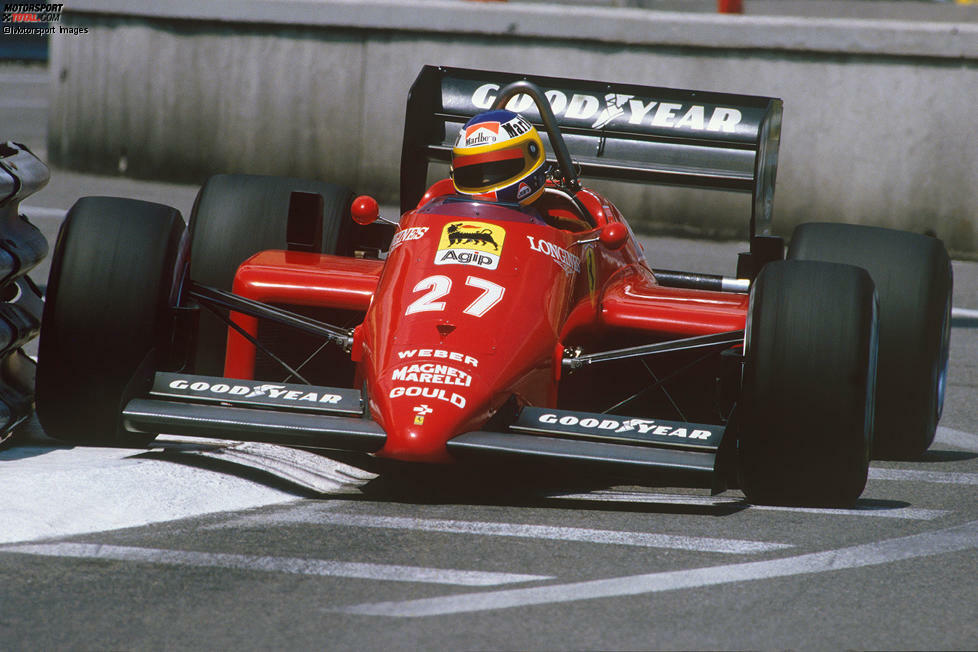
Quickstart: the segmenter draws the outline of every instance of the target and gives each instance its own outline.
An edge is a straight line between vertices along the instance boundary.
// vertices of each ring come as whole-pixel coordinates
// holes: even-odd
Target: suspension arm
[[[279,308],[245,298],[219,289],[206,286],[190,281],[189,286],[189,296],[200,302],[227,309],[257,318],[265,319],[315,335],[323,337],[339,345],[347,350],[352,346],[352,332]]]
[[[623,359],[713,347],[720,349],[743,343],[744,335],[744,330],[733,331],[651,344],[584,355],[565,356],[562,362],[563,368],[569,371],[573,371],[594,363],[606,362]]]

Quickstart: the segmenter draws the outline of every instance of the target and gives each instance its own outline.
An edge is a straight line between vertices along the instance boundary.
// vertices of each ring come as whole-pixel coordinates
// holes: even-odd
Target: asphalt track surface
[[[947,400],[936,442],[919,462],[873,462],[867,489],[851,511],[748,507],[737,490],[710,497],[706,491],[666,487],[609,486],[586,492],[571,485],[526,488],[506,469],[476,483],[446,483],[421,490],[392,485],[361,470],[315,454],[272,446],[162,437],[148,449],[72,448],[46,438],[34,421],[28,424],[23,445],[0,452],[0,649],[270,648],[327,649],[714,649],[975,649],[978,645],[975,570],[978,566],[978,332],[969,312],[978,309],[978,263],[955,261],[955,319]],[[194,188],[55,172],[50,186],[28,202],[25,210],[51,237],[65,208],[84,194],[120,194],[170,202],[188,214]],[[741,245],[645,237],[648,258],[657,267],[729,274]],[[37,73],[0,69],[5,88],[12,76]],[[28,93],[0,98],[0,116],[10,97],[29,103]],[[17,109],[26,136],[34,118]]]

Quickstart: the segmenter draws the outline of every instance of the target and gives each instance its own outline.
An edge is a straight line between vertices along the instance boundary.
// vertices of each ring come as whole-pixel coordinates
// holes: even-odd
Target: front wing
[[[121,412],[124,429],[136,433],[161,433],[270,443],[316,449],[374,453],[383,447],[387,437],[380,425],[367,417],[360,392],[356,390],[157,372],[148,395],[131,399]],[[528,458],[596,463],[631,469],[715,473],[724,426],[681,423],[561,410],[526,407],[506,431],[479,431],[463,433],[448,441],[448,450],[458,458],[513,456]]]

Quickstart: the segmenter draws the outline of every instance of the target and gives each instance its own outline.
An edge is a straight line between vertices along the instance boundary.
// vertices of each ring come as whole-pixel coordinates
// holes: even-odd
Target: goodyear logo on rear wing
[[[626,123],[631,126],[648,126],[654,128],[707,132],[736,133],[744,118],[743,112],[738,108],[725,106],[655,100],[651,98],[615,92],[608,92],[603,94],[571,93],[556,89],[546,89],[544,93],[556,118],[582,122],[594,129],[602,129],[613,123]],[[489,110],[496,100],[500,84],[494,83],[484,83],[475,88],[469,100],[476,109]],[[533,100],[525,94],[517,94],[504,107],[519,114],[534,108]]]
[[[476,221],[460,221],[447,224],[443,229],[434,261],[435,265],[462,264],[493,270],[498,266],[505,238],[505,228],[494,224]]]
[[[598,414],[551,409],[527,407],[522,410],[517,421],[511,428],[522,432],[539,433],[586,439],[618,441],[622,443],[713,450],[719,446],[724,430],[724,426],[696,424]]]
[[[226,404],[231,406],[299,409],[307,411],[348,414],[362,414],[360,391],[346,388],[330,388],[307,385],[248,380],[158,372],[149,395],[163,398],[201,401]]]

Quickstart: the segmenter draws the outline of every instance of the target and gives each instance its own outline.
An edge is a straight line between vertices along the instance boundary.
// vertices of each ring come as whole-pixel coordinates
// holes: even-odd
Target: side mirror
[[[616,250],[622,247],[626,242],[628,238],[628,230],[626,226],[619,222],[611,222],[602,227],[599,235],[599,239],[602,244],[612,250]]]
[[[361,225],[367,225],[371,224],[377,220],[379,216],[379,205],[375,199],[367,195],[362,195],[355,198],[351,207],[351,214],[354,221]]]

